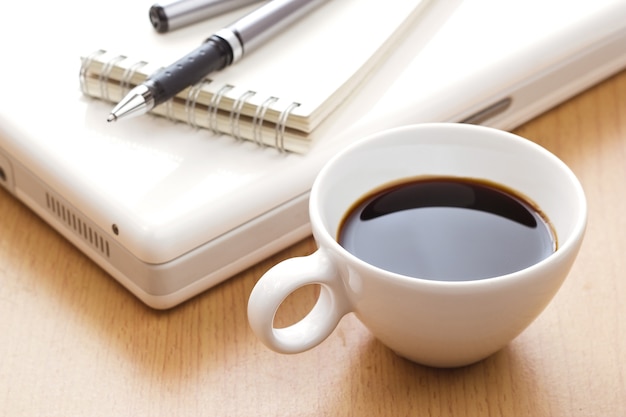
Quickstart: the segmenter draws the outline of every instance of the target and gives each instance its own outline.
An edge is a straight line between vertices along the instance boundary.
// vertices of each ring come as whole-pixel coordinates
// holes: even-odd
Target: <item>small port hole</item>
[[[7,177],[5,172],[3,168],[1,166],[0,169],[0,181],[4,181],[3,182],[7,181]]]

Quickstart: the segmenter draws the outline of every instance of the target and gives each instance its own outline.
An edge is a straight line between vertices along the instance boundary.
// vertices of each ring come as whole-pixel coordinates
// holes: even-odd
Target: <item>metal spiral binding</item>
[[[106,62],[101,72],[98,77],[101,95],[102,98],[108,101],[112,101],[109,92],[109,77],[111,72],[117,63],[126,59],[127,57],[123,55],[119,55]]]
[[[103,55],[107,51],[101,49],[94,52],[82,60],[79,74],[80,86],[81,92],[84,94],[89,95],[89,89],[87,81],[87,74],[90,67],[94,59],[98,56]]]
[[[196,107],[197,99],[204,86],[211,82],[207,80],[204,80],[199,83],[195,84],[188,92],[187,97],[185,101],[185,113],[187,117],[187,122],[194,128],[198,128],[198,124],[196,122]],[[168,99],[168,103],[172,102]]]
[[[286,150],[284,146],[284,135],[286,127],[286,123],[291,112],[296,108],[300,106],[300,103],[292,102],[280,115],[277,123],[275,129],[275,147],[281,152],[285,152]]]
[[[249,90],[237,98],[233,105],[230,115],[229,122],[230,126],[231,134],[235,139],[240,141],[244,139],[240,136],[240,126],[239,121],[241,114],[242,109],[244,105],[252,96],[256,95],[256,92]]]
[[[172,122],[176,122],[177,121],[175,117],[173,106],[174,100],[174,98],[171,98],[161,105],[164,106],[166,111],[165,116],[166,119]]]
[[[253,126],[253,141],[259,146],[267,146],[263,140],[262,135],[262,128],[265,116],[268,109],[274,102],[278,101],[278,97],[271,96],[264,101],[256,110],[255,115],[252,122]]]
[[[110,86],[115,84],[119,85],[121,94],[126,94],[135,86],[132,80],[141,69],[149,64],[145,61],[137,61],[130,66],[118,64],[128,58],[124,55],[117,55],[105,62],[97,57],[107,54],[106,50],[100,49],[82,59],[79,76],[81,90],[84,94],[98,97],[97,93],[91,93],[88,81],[97,76],[100,98],[105,100],[112,101]],[[211,96],[210,102],[207,106],[207,128],[216,135],[223,131],[239,141],[243,140],[241,118],[244,107],[258,92],[251,90],[247,90],[236,98],[232,97],[233,103],[229,113],[228,129],[220,129],[219,120],[220,104],[222,100],[232,90],[236,88],[232,85],[225,84]],[[270,96],[257,106],[251,122],[251,135],[250,140],[258,146],[263,147],[272,145],[280,152],[287,152],[285,140],[285,134],[287,130],[287,123],[294,110],[301,105],[294,101],[279,113],[277,121],[274,125],[274,139],[263,138],[267,111],[271,109],[274,104],[279,101],[278,97]],[[184,105],[185,119],[176,113],[176,103],[173,98],[162,104],[165,110],[163,116],[172,121],[183,120],[194,128],[204,127],[197,118],[200,113],[198,106],[201,94],[208,90],[207,86],[213,81],[207,78],[190,88],[184,98]],[[113,69],[124,69],[118,82],[110,78]],[[100,71],[95,71],[92,67],[95,61],[102,65]]]
[[[147,61],[138,61],[126,69],[122,75],[120,83],[121,92],[122,96],[126,95],[134,86],[131,81],[136,72],[141,68],[147,65]]]
[[[208,128],[215,134],[219,133],[217,116],[219,108],[219,104],[224,95],[229,91],[235,87],[227,84],[220,88],[213,96],[207,110],[208,114]]]

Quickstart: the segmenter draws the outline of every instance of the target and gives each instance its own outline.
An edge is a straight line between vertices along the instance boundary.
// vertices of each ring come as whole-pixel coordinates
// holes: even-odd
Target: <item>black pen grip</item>
[[[229,44],[224,40],[216,36],[212,36],[196,49],[174,63],[150,76],[145,85],[151,90],[156,105],[163,103],[174,96],[178,93],[186,88],[201,81],[207,75],[214,71],[220,70],[232,63],[233,53]]]

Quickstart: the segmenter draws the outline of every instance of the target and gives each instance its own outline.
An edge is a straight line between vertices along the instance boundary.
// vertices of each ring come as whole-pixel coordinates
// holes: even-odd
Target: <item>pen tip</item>
[[[115,114],[111,113],[111,115],[110,113],[107,119],[107,122],[115,122],[117,120],[117,116]]]

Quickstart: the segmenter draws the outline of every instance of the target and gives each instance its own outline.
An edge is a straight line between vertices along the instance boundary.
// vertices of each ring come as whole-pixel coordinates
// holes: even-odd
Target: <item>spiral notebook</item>
[[[396,0],[389,3],[376,0],[342,0],[327,2],[235,65],[213,74],[200,83],[185,90],[168,102],[154,108],[153,113],[238,138],[295,152],[306,152],[317,128],[368,75],[410,27],[414,27],[426,0]],[[119,101],[131,88],[144,81],[150,74],[169,63],[159,55],[151,56],[146,52],[138,56],[127,55],[127,51],[115,51],[105,48],[83,56],[80,74],[81,87],[84,94],[113,102]],[[215,24],[207,23],[207,27],[220,28]]]

